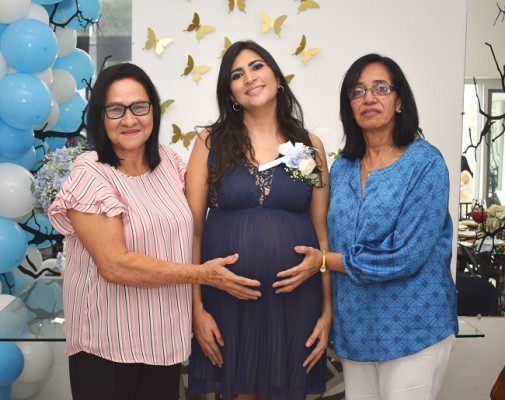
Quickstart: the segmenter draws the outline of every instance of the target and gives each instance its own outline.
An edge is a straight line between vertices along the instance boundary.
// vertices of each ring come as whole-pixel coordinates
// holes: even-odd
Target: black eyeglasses
[[[110,119],[117,119],[122,118],[125,114],[127,109],[129,109],[133,115],[138,116],[142,116],[146,115],[150,112],[151,102],[149,101],[138,101],[140,102],[135,102],[127,106],[119,104],[114,104],[104,107],[105,115]]]
[[[374,84],[371,88],[367,89],[361,86],[356,86],[348,90],[347,94],[349,99],[351,100],[363,98],[366,94],[367,91],[370,91],[373,95],[378,96],[385,96],[390,94],[396,88],[382,81],[381,83]]]

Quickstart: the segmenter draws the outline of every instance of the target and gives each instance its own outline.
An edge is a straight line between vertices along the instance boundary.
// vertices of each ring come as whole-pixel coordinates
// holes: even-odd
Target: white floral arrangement
[[[318,150],[298,142],[293,145],[291,142],[287,142],[278,146],[278,151],[283,156],[269,163],[261,165],[258,169],[261,171],[265,170],[281,163],[286,165],[285,169],[294,179],[305,180],[312,186],[317,188],[322,187],[322,184],[319,176],[316,171],[317,165],[314,159],[314,152]]]
[[[34,194],[36,199],[46,213],[51,204],[54,200],[62,185],[68,177],[73,163],[77,156],[83,152],[84,147],[80,144],[76,146],[59,148],[52,152],[48,152],[44,157],[42,166],[36,173],[34,186]]]

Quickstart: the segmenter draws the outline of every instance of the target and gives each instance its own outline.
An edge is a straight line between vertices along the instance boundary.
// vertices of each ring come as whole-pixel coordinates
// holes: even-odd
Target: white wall
[[[299,2],[288,0],[264,0],[246,1],[246,14],[236,9],[228,14],[228,1],[174,0],[161,2],[156,0],[133,0],[132,45],[132,60],[146,69],[158,86],[162,99],[175,99],[174,103],[163,117],[163,142],[170,143],[172,136],[172,123],[176,124],[185,132],[193,130],[194,126],[208,123],[216,118],[215,87],[225,35],[231,40],[252,39],[263,45],[274,55],[285,75],[295,74],[291,86],[304,108],[308,128],[321,136],[327,151],[335,151],[342,146],[342,130],[338,115],[339,106],[338,97],[340,82],[346,70],[355,59],[369,52],[378,52],[392,57],[400,64],[409,79],[418,102],[421,124],[428,140],[440,148],[451,171],[451,214],[457,216],[463,92],[466,9],[466,1],[459,0],[406,2],[402,0],[389,0],[387,4],[373,0],[349,1],[319,0],[320,9],[298,13]],[[264,11],[273,19],[284,14],[288,15],[279,37],[271,31],[261,34],[260,11]],[[174,40],[159,57],[153,50],[144,50],[148,27],[153,29],[158,39],[169,37]],[[196,65],[209,65],[212,69],[204,75],[197,86],[190,76],[182,76],[189,54],[193,57]],[[307,47],[318,47],[323,50],[304,66],[300,58],[292,55],[298,46],[303,33],[307,37]],[[201,25],[213,25],[217,30],[207,35],[198,43],[194,32],[184,32],[192,20],[194,11],[199,14]],[[174,146],[185,160],[190,155],[188,150],[179,144]]]

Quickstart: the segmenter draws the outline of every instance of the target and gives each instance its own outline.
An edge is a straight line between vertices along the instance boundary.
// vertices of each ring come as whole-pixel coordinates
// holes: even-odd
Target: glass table
[[[63,292],[63,278],[59,277],[39,278],[28,283],[20,292],[16,298],[0,311],[0,341],[48,341],[52,342],[65,341],[65,321],[62,296]],[[458,316],[459,328],[458,338],[480,337],[485,337],[483,333],[462,318]]]
[[[65,341],[63,301],[62,297],[63,293],[63,278],[59,277],[53,277],[49,278],[41,278],[25,283],[24,287],[22,286],[17,296],[0,311],[0,341],[46,341],[50,342]]]

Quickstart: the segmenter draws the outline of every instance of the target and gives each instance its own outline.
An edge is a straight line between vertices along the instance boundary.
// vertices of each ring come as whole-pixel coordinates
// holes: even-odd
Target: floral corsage
[[[316,172],[316,163],[314,159],[314,152],[318,150],[298,142],[293,145],[290,141],[282,144],[278,146],[279,153],[283,156],[269,163],[259,166],[258,170],[263,171],[282,163],[286,165],[285,169],[294,179],[305,180],[312,186],[317,188],[322,187],[322,184],[319,176]]]

